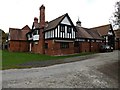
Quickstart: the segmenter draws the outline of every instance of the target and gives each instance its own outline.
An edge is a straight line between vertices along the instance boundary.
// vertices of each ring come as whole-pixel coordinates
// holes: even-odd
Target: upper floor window
[[[72,29],[69,25],[67,28],[67,33],[71,33],[72,31]]]
[[[38,30],[34,30],[33,33],[33,35],[38,35]]]
[[[60,32],[65,32],[65,26],[64,25],[60,25]]]

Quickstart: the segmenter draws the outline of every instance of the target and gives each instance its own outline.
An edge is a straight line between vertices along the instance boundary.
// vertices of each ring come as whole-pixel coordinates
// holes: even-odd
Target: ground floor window
[[[45,49],[48,49],[48,43],[45,43]]]
[[[60,48],[69,48],[69,43],[67,42],[61,42],[60,44]]]
[[[74,45],[74,47],[79,47],[79,42],[75,42]]]

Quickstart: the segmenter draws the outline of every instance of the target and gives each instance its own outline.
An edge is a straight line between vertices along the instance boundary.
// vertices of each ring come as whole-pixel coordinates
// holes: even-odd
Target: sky
[[[82,23],[82,27],[90,28],[99,26],[109,24],[109,20],[112,15],[114,11],[115,2],[119,0],[0,0],[0,29],[4,30],[5,32],[9,32],[9,28],[20,28],[20,29],[24,27],[25,25],[29,25],[30,29],[32,26],[32,22],[33,24],[34,17],[38,17],[39,19],[39,8],[43,3],[45,7],[45,19],[46,21],[50,21],[66,13],[69,15],[75,26],[77,21],[79,17],[79,19]]]

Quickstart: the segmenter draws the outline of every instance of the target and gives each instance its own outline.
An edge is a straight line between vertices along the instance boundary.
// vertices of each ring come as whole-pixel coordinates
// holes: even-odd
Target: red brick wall
[[[120,49],[120,42],[115,42],[115,48],[116,50]]]
[[[42,42],[41,40],[40,40],[36,42],[39,44],[35,44],[35,42],[32,43],[32,52],[35,53],[43,54],[43,53],[42,49],[43,51],[42,47],[43,49]]]
[[[80,52],[99,52],[100,46],[102,43],[94,42],[80,42]]]
[[[10,41],[8,50],[11,51],[15,52],[13,51],[17,52],[16,51],[24,52],[28,52],[29,46],[28,47],[28,42],[24,41]]]
[[[60,48],[60,42],[55,42],[52,40],[46,40],[45,43],[48,43],[48,49],[45,49],[45,54],[52,55],[63,55],[70,54],[74,54],[74,44],[73,43],[69,43],[69,48],[63,49]]]
[[[90,43],[88,42],[80,42],[80,52],[90,52]]]
[[[96,42],[91,42],[91,52],[99,52],[100,47],[100,43]]]

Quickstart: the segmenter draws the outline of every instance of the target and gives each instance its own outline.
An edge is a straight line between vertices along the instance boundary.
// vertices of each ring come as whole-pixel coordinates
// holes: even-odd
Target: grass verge
[[[21,64],[34,61],[39,61],[50,60],[61,59],[73,57],[80,56],[89,55],[94,53],[92,53],[88,52],[76,54],[69,55],[63,56],[53,56],[38,54],[29,53],[19,52],[12,52],[4,51],[3,49],[2,54],[2,69],[11,69],[15,68],[13,69],[18,68],[30,68],[28,67],[20,67],[17,65]]]

